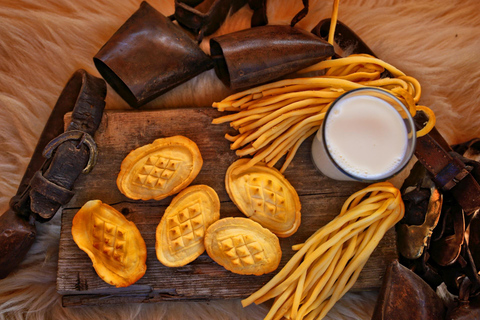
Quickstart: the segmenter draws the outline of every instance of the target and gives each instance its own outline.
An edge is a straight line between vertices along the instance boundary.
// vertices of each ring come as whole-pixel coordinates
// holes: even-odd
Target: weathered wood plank
[[[57,281],[57,291],[64,296],[64,304],[69,306],[134,302],[152,302],[166,300],[180,300],[225,299],[245,297],[260,287],[274,275],[244,276],[231,273],[211,260],[205,253],[189,265],[178,268],[166,268],[155,258],[155,230],[172,197],[157,201],[134,201],[127,198],[118,191],[115,182],[122,161],[129,151],[161,137],[184,135],[197,143],[204,159],[203,168],[192,184],[208,184],[216,190],[221,201],[221,217],[242,215],[229,198],[224,186],[224,176],[229,165],[237,159],[223,135],[228,131],[234,132],[226,125],[211,125],[211,120],[221,114],[211,108],[197,109],[182,109],[136,112],[106,112],[100,128],[95,138],[99,149],[98,164],[91,173],[80,178],[75,187],[76,195],[63,211]],[[87,255],[76,246],[70,233],[73,216],[85,202],[93,199],[99,199],[115,207],[137,225],[147,245],[147,273],[137,283],[127,288],[115,288],[102,281],[96,274]],[[293,254],[290,246],[304,241],[315,231],[336,216],[347,196],[365,186],[359,183],[337,182],[324,177],[315,170],[310,158],[310,148],[311,140],[307,140],[284,175],[298,191],[302,205],[302,223],[298,231],[291,237],[280,240],[283,253],[280,269]],[[379,288],[386,265],[396,256],[394,231],[390,231],[373,254],[353,289],[364,290]]]

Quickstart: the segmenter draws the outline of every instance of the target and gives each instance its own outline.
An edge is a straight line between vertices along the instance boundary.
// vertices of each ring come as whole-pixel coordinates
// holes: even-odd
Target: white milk
[[[346,97],[335,104],[323,123],[324,127],[326,147],[335,163],[351,176],[360,180],[381,180],[394,174],[403,167],[409,142],[407,129],[404,121],[398,112],[387,102],[377,97],[365,95]],[[316,135],[312,147],[312,156],[316,165],[325,175],[338,180],[350,180],[349,177],[336,168],[324,150],[321,128]]]

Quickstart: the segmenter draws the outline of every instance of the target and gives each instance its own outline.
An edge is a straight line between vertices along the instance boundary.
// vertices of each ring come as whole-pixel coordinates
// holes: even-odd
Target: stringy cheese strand
[[[317,113],[326,113],[334,100],[346,92],[357,88],[368,87],[375,87],[395,95],[408,109],[413,118],[418,110],[422,110],[427,113],[429,119],[424,128],[417,133],[417,137],[424,135],[432,129],[435,123],[435,115],[430,109],[416,105],[420,99],[421,89],[418,81],[379,59],[365,54],[357,54],[345,58],[323,61],[316,65],[311,67],[316,70],[327,69],[327,76],[322,76],[283,80],[246,90],[232,95],[212,105],[220,110],[235,108],[237,113],[214,119],[212,123],[221,123],[230,121],[232,126],[242,134],[249,133],[242,140],[236,139],[231,146],[233,150],[251,143],[255,149],[242,150],[238,154],[243,156],[250,155],[255,151],[255,160],[250,161],[242,169],[246,169],[260,161],[268,162],[275,158],[274,164],[279,160],[274,155],[270,156],[268,152],[273,152],[277,155],[281,154],[280,158],[287,154],[287,158],[281,169],[281,173],[286,170],[300,144],[291,143],[290,149],[294,147],[294,152],[278,151],[265,145],[267,139],[270,146],[275,143],[274,139],[282,136],[274,132],[279,129],[275,126],[287,117],[286,113],[293,112],[292,116],[303,114],[302,108],[311,111],[310,107],[323,106]],[[380,78],[380,75],[386,68],[396,78]],[[297,141],[303,141],[307,138],[303,135],[295,135]],[[296,126],[297,130],[304,132],[302,127]],[[273,132],[264,133],[273,127]],[[281,127],[282,132],[288,128]],[[278,137],[273,139],[267,138],[273,136]],[[260,152],[255,150],[265,148]],[[318,99],[315,103],[312,99]],[[306,69],[299,73],[310,70]]]
[[[322,78],[318,77],[316,78],[302,78],[282,80],[246,90],[232,95],[226,98],[218,103],[214,103],[214,106],[220,104],[225,104],[231,107],[231,101],[239,99],[247,95],[258,93],[268,89],[277,88],[292,85],[300,85],[309,84],[321,86],[332,87],[338,87],[346,89],[352,89],[364,87],[362,85],[345,80],[341,79],[329,78]]]
[[[372,81],[375,79],[379,78],[379,77],[381,73],[379,72],[357,72],[349,74],[338,76],[332,76],[326,75],[322,77],[329,78],[337,78],[354,82],[367,81]]]
[[[277,297],[275,311],[269,313],[268,319],[279,319],[283,316],[298,319],[312,319],[316,317],[323,318],[333,306],[354,284],[369,257],[385,233],[403,217],[404,207],[399,190],[387,182],[374,184],[353,194],[344,203],[341,214],[310,237],[279,273],[262,288],[241,302],[243,306]],[[325,260],[329,261],[326,268]],[[294,291],[291,286],[297,286]]]
[[[435,121],[435,116],[432,110],[427,107],[423,106],[416,106],[417,110],[420,110],[424,112],[428,116],[429,120],[427,123],[421,130],[417,131],[417,137],[421,137],[427,134],[432,130],[435,125],[436,119]]]
[[[307,314],[316,309],[334,292],[335,286],[334,286],[336,281],[340,275],[339,273],[343,270],[338,270],[337,274],[335,278],[330,277],[324,291],[319,295],[315,301],[307,301],[302,308],[301,313],[302,315]],[[368,243],[373,235],[373,230],[374,232],[381,221],[377,221],[368,229],[364,237],[359,243],[360,251],[362,247],[363,248],[365,243]],[[358,252],[359,247],[356,251]]]
[[[281,128],[281,126],[278,126],[281,122],[291,117],[299,117],[310,113],[314,114],[319,112],[323,109],[320,107],[314,107],[304,110],[297,110],[288,112],[265,124],[255,129],[258,129],[242,142],[245,144],[251,142],[260,137],[264,133],[268,131],[273,133]],[[254,129],[243,131],[239,132],[243,133]]]
[[[246,126],[240,130],[241,133],[247,131],[251,130],[256,129],[260,130],[266,124],[271,126],[279,122],[288,117],[310,113],[319,113],[324,108],[320,106],[319,107],[316,99],[306,99],[306,100],[290,104],[276,111],[269,115],[262,118],[251,125]]]
[[[265,317],[264,320],[272,320],[276,313],[294,290],[295,288],[295,284],[293,284],[288,288],[287,288],[279,298],[275,301],[270,310]]]
[[[293,274],[284,281],[285,282],[277,287],[285,289],[286,283],[288,284],[298,277],[301,273],[305,271],[307,267],[311,265],[312,261],[316,259],[326,251],[330,247],[335,243],[339,241],[344,242],[354,236],[359,232],[361,228],[355,228],[357,223],[361,225],[378,219],[380,214],[384,211],[387,206],[386,204],[382,204],[382,206],[368,217],[358,221],[355,223],[346,227],[339,231],[330,239],[324,244],[317,249],[295,270]]]
[[[334,99],[338,98],[341,94],[340,92],[336,92],[321,90],[308,90],[306,91],[292,92],[280,94],[267,99],[262,100],[257,103],[252,104],[248,107],[251,109],[254,108],[263,107],[271,104],[280,102],[284,100],[292,99],[296,99],[296,101],[304,101],[303,99],[319,98],[328,99]]]
[[[403,214],[390,214],[380,226],[378,231],[377,231],[372,239],[368,244],[361,252],[360,254],[353,259],[346,270],[343,275],[339,280],[338,287],[334,291],[329,301],[320,314],[320,318],[323,318],[326,314],[333,306],[343,295],[345,291],[343,290],[346,288],[345,283],[350,279],[352,274],[361,266],[363,269],[363,266],[386,232],[389,229],[397,223],[403,216]]]
[[[248,161],[245,165],[237,167],[235,170],[237,172],[241,172],[251,167],[257,163],[265,159],[266,156],[275,150],[276,147],[286,139],[300,128],[313,122],[321,120],[324,118],[324,114],[317,114],[319,115],[312,116],[296,124],[292,127],[288,129],[285,133],[281,135],[269,146],[262,149],[260,153],[256,153],[254,157]]]
[[[282,292],[289,286],[291,282],[298,278],[299,274],[305,271],[308,266],[311,265],[313,259],[317,258],[331,247],[338,241],[344,242],[351,238],[363,230],[363,227],[377,218],[380,213],[381,212],[377,209],[383,205],[366,205],[368,208],[364,211],[359,210],[359,214],[367,214],[367,217],[353,223],[340,230],[327,225],[325,229],[326,232],[330,233],[335,230],[339,231],[332,237],[324,243],[311,254],[290,274],[291,268],[287,268],[288,264],[273,278],[262,288],[248,298],[242,301],[247,301],[245,303],[256,300],[261,296],[262,296],[269,290],[277,294]],[[308,246],[305,246],[293,256],[299,260],[301,259],[305,252],[304,251],[308,250]],[[371,213],[371,208],[377,211]],[[280,284],[279,282],[283,280]]]
[[[314,126],[306,133],[301,137],[297,141],[290,151],[289,152],[286,158],[284,163],[279,171],[283,174],[288,166],[290,164],[294,157],[298,149],[305,139],[306,139],[317,131],[321,127],[319,126]]]
[[[341,257],[335,264],[331,264],[327,270],[327,271],[321,278],[319,282],[313,289],[308,298],[306,302],[305,301],[298,313],[298,319],[302,319],[305,313],[305,311],[316,299],[318,295],[326,285],[328,291],[328,287],[330,283],[334,283],[338,277],[338,275],[348,262],[354,254],[354,250],[356,246],[357,242],[357,235],[350,240],[350,241]]]
[[[332,13],[331,18],[331,22],[329,30],[328,42],[332,45],[333,45],[334,39],[335,30],[337,22],[338,16],[339,0],[334,0],[333,5]]]
[[[318,63],[302,70],[298,71],[299,74],[315,71],[319,71],[325,69],[333,67],[343,66],[348,64],[357,63],[363,63],[361,64],[370,63],[375,64],[381,66],[390,72],[395,77],[405,76],[404,73],[393,66],[377,58],[373,57],[368,57],[355,55],[351,55],[351,56],[339,59],[329,60],[325,60]]]
[[[271,132],[267,132],[263,134],[252,143],[252,147],[256,150],[258,150],[262,148],[267,145],[279,136],[288,130],[291,126],[301,122],[307,118],[309,117],[307,116],[301,116],[297,117],[293,117],[288,119],[284,121],[285,124],[283,128],[285,130],[274,132],[276,133],[271,134]]]
[[[311,127],[319,127],[320,123],[320,121],[316,121],[311,123],[297,131],[286,137],[286,139],[273,151],[264,159],[269,167],[273,166],[279,159],[280,158],[279,154],[282,154],[282,151],[286,153],[288,149],[290,149],[300,136],[301,136],[307,132],[308,132]],[[268,164],[272,161],[276,162],[272,165]]]

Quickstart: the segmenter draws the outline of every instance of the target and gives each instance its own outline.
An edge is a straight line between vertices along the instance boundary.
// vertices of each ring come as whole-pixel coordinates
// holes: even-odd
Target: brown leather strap
[[[36,234],[35,221],[45,222],[52,218],[61,206],[67,203],[74,194],[72,190],[74,182],[84,169],[87,163],[93,164],[90,145],[94,143],[90,136],[94,134],[100,123],[105,105],[106,87],[105,81],[89,74],[84,70],[80,69],[73,74],[60,95],[54,108],[40,137],[33,155],[25,173],[16,195],[10,200],[10,208],[0,215],[0,279],[5,277],[22,261],[34,241]],[[81,132],[80,139],[72,139],[72,135],[67,134],[67,139],[58,139],[64,135],[64,116],[67,111],[72,111],[72,120],[67,129],[67,133]],[[58,141],[52,148],[51,141]]]
[[[291,21],[290,26],[293,27],[307,15],[309,10],[309,0],[302,0],[303,6],[304,6],[302,10],[297,13]]]
[[[466,165],[461,159],[459,155],[453,151],[436,129],[434,128],[430,133],[417,139],[417,144],[415,154],[418,159],[431,174],[436,185],[444,191],[450,191],[466,213],[469,214],[480,208],[480,185],[470,173],[471,167]],[[417,129],[421,128],[426,120],[426,116],[420,111],[415,118]]]
[[[251,27],[263,26],[268,24],[267,9],[267,0],[248,0],[249,7],[253,10],[253,12],[251,20]]]
[[[468,174],[466,177],[456,184],[455,188],[451,190],[453,195],[462,207],[467,215],[471,214],[480,208],[480,186],[471,174]]]
[[[444,190],[450,190],[469,173],[464,163],[460,159],[452,157],[450,148],[444,149],[432,136],[428,135],[422,137],[417,140],[416,155],[419,160],[433,176],[435,182],[438,187]]]
[[[39,170],[34,176],[30,182],[30,186],[47,199],[59,202],[60,203],[68,203],[73,196],[74,192],[68,189],[62,187],[45,178]]]
[[[82,172],[87,164],[92,150],[79,139],[77,140],[68,139],[61,142],[52,152],[53,156],[45,161],[42,166],[25,181],[27,184],[22,193],[12,198],[10,204],[13,210],[26,219],[33,215],[36,220],[42,222],[50,220],[61,206],[66,204],[73,195],[72,189],[75,181]],[[104,80],[91,75],[84,70],[80,69],[73,74],[58,99],[54,110],[60,109],[66,111],[73,110],[70,123],[67,128],[67,132],[74,130],[90,136],[94,134],[100,123],[105,105],[106,85]],[[46,160],[36,156],[37,162]],[[63,119],[64,114],[59,114],[55,116]],[[58,125],[63,126],[60,122]]]

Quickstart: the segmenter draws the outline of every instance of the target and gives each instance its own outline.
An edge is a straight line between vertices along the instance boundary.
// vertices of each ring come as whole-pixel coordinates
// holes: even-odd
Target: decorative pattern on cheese
[[[144,187],[150,189],[157,189],[155,188],[163,189],[174,175],[177,169],[182,161],[181,159],[171,159],[165,158],[161,156],[151,155],[145,162],[139,171],[133,183],[139,186]],[[155,154],[159,154],[159,152]]]
[[[133,222],[129,221],[119,212],[112,207],[103,203],[99,200],[91,200],[84,204],[74,217],[72,224],[72,233],[73,239],[80,249],[86,252],[92,261],[96,273],[106,282],[117,287],[125,287],[134,283],[142,277],[146,271],[146,259],[147,253],[145,243],[139,231]]]
[[[252,174],[246,175],[242,178],[245,182],[245,192],[249,200],[249,212],[253,212],[258,215],[263,215],[268,217],[272,220],[281,223],[286,223],[287,213],[287,209],[285,205],[285,195],[283,187],[278,181],[274,181],[271,179],[264,180],[262,174]]]
[[[205,247],[209,256],[215,261],[231,272],[249,275],[260,275],[274,271],[279,265],[282,253],[277,236],[256,222],[246,218],[224,218],[212,224],[207,230],[205,237]]]
[[[222,240],[220,239],[218,240],[225,255],[230,258],[231,263],[235,266],[242,267],[246,266],[250,266],[265,260],[266,258],[265,252],[261,244],[252,236],[248,234],[244,234],[246,235],[230,236]]]
[[[225,182],[227,191],[231,199],[236,205],[246,216],[259,223],[280,237],[287,237],[295,233],[300,225],[301,217],[301,205],[297,192],[292,186],[277,169],[268,167],[264,163],[259,163],[245,170],[239,170],[249,159],[240,159],[232,164],[227,171]]]
[[[139,200],[148,200],[152,199],[159,200],[179,192],[191,183],[195,178],[199,172],[203,164],[203,160],[196,144],[188,138],[181,136],[157,139],[152,144],[146,145],[136,149],[129,153],[122,163],[120,172],[117,178],[117,187],[123,194],[132,199]]]
[[[107,221],[95,212],[91,215],[93,216],[92,233],[92,246],[100,253],[102,253],[108,257],[112,262],[116,261],[120,267],[125,267],[124,263],[126,255],[127,234],[127,230],[112,223]]]
[[[156,251],[158,260],[163,264],[170,267],[176,267],[185,265],[194,260],[205,251],[204,242],[204,238],[205,232],[209,225],[220,218],[220,202],[217,194],[211,187],[204,185],[195,185],[187,188],[177,195],[166,210],[164,215],[157,228],[156,235]]]

